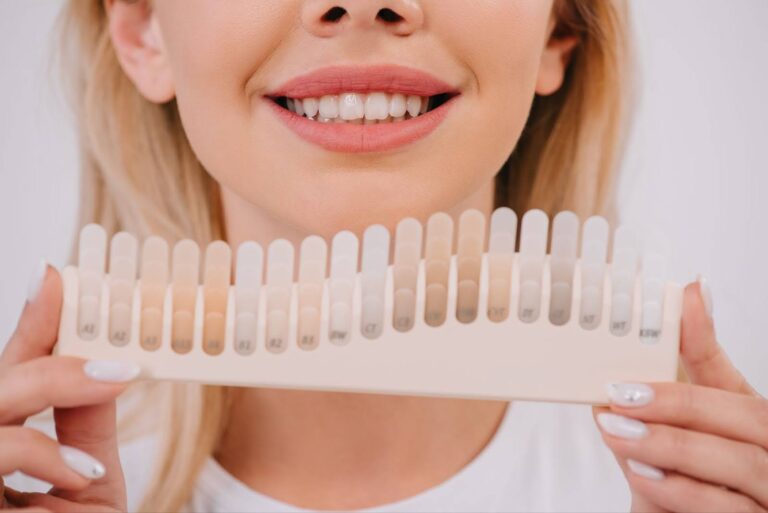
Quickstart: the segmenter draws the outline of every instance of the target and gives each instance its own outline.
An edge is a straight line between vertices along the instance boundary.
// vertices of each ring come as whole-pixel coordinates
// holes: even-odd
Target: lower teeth
[[[362,118],[351,120],[344,120],[340,118],[323,118],[318,115],[311,117],[304,115],[300,116],[311,120],[323,123],[355,124],[362,124],[366,125],[394,123],[414,118],[407,113],[405,116],[396,118],[390,116],[383,120],[362,119]],[[420,115],[415,117],[422,116]]]

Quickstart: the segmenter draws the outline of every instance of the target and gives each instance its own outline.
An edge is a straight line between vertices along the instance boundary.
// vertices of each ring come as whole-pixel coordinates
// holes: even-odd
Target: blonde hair
[[[225,236],[217,186],[197,160],[184,133],[176,103],[154,104],[143,98],[120,67],[111,42],[103,0],[70,0],[62,14],[62,53],[64,69],[70,80],[78,125],[82,166],[80,223],[99,222],[110,231],[127,230],[141,237],[157,233],[169,239],[192,238],[203,244]],[[621,150],[627,93],[626,88],[627,44],[626,7],[622,0],[556,0],[557,33],[577,36],[579,42],[572,55],[563,86],[554,95],[536,98],[520,141],[496,178],[496,204],[510,206],[519,212],[536,206],[550,213],[566,208],[584,216],[598,213],[611,215],[616,160]],[[147,511],[178,511],[188,501],[203,463],[215,450],[223,432],[232,392],[229,388],[185,384],[155,385],[162,432],[159,464],[141,509]]]

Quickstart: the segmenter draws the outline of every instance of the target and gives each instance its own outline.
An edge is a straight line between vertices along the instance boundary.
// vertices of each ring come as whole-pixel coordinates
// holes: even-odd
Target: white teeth
[[[407,109],[406,96],[398,93],[392,95],[389,109],[390,109],[389,114],[394,118],[404,117]]]
[[[344,93],[339,96],[339,105],[338,109],[340,118],[344,120],[353,120],[362,119],[365,115],[365,96],[363,95],[352,93]]]
[[[387,93],[369,93],[365,102],[365,117],[369,120],[385,120],[389,115],[389,99]]]
[[[368,125],[383,123],[398,122],[417,117],[427,112],[429,104],[429,98],[415,95],[407,95],[400,93],[389,94],[384,92],[373,92],[366,94],[348,92],[337,95],[326,95],[319,98],[306,98],[300,99],[286,98],[286,106],[288,110],[297,114],[319,122],[363,124]]]
[[[303,105],[303,101],[301,99],[297,99],[293,101],[294,105],[294,110],[298,115],[303,116],[305,112]]]
[[[320,98],[319,105],[319,116],[323,118],[332,119],[337,118],[339,114],[339,108],[338,97],[335,95],[327,95]]]
[[[314,118],[318,114],[319,106],[319,101],[315,98],[306,98],[302,100],[303,108],[307,117]]]
[[[407,111],[411,117],[416,117],[420,113],[422,105],[422,98],[418,96],[414,95],[409,95],[407,98]]]

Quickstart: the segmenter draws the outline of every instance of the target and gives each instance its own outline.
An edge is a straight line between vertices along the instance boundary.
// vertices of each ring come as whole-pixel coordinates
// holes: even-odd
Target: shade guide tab
[[[413,327],[415,320],[419,266],[421,258],[423,231],[422,224],[414,218],[406,218],[397,223],[393,270],[394,303],[392,324],[396,331],[407,332]]]
[[[578,255],[580,222],[578,216],[570,211],[564,211],[557,214],[553,219],[550,264],[550,299],[549,318],[553,325],[563,325],[571,319],[571,306],[572,302],[574,269]]]
[[[283,239],[279,239],[272,242],[268,248],[266,281],[267,303],[267,319],[266,346],[267,350],[273,353],[280,353],[287,350],[290,325],[289,324],[289,314],[293,281],[294,259],[294,249],[291,243]]]
[[[491,321],[498,322],[506,320],[509,315],[510,303],[510,291],[512,283],[512,270],[515,252],[518,219],[516,213],[508,207],[502,207],[495,210],[491,216],[488,257],[488,317]]]
[[[453,242],[454,221],[448,214],[440,212],[432,215],[427,222],[425,246],[425,310],[424,319],[427,325],[435,327],[443,324],[447,316],[448,288],[449,273]]]
[[[605,273],[607,253],[609,238],[609,226],[607,220],[598,216],[593,216],[586,220],[583,226],[581,260],[581,305],[579,319],[580,325],[585,329],[595,329],[602,323],[603,295],[605,283]]]
[[[521,321],[530,323],[535,321],[539,318],[541,306],[543,269],[546,256],[549,222],[547,215],[543,211],[537,209],[526,212],[523,217],[521,227],[521,234],[519,258],[520,288],[519,292],[518,315]]]
[[[349,340],[351,335],[353,314],[352,309],[353,293],[357,276],[359,240],[351,231],[341,231],[334,236],[332,243],[332,251],[329,290],[330,307],[329,318],[329,338],[332,343],[339,345],[345,345]]]
[[[137,270],[138,252],[138,241],[133,235],[125,232],[115,234],[110,244],[109,259],[109,287],[110,291],[109,320],[109,339],[112,344],[122,346],[130,342],[131,332],[133,301]]]
[[[236,257],[235,282],[235,301],[236,305],[234,347],[235,351],[242,355],[249,355],[255,351],[258,343],[258,332],[259,298],[261,290],[263,275],[264,256],[262,246],[255,242],[249,241],[241,244],[238,249]]]

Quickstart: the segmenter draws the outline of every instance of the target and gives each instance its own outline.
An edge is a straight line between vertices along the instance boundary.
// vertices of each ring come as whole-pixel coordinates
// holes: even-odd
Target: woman
[[[489,213],[495,205],[575,211],[582,216],[611,213],[613,170],[619,153],[626,92],[626,33],[623,5],[606,0],[530,0],[469,2],[454,0],[229,0],[225,3],[196,0],[71,0],[64,14],[83,155],[82,220],[141,235],[160,234],[172,241],[189,236],[203,243],[222,237],[233,246],[250,239],[265,243],[282,236],[296,242],[312,232],[329,237],[342,228],[359,232],[372,223],[394,224],[406,215],[423,219],[439,209],[455,215],[470,207]],[[704,280],[686,287],[681,343],[683,364],[692,384],[618,384],[611,389],[611,411],[596,411],[597,431],[585,407],[175,385],[164,385],[139,402],[142,411],[160,419],[158,466],[141,508],[147,511],[216,511],[377,508],[390,511],[565,510],[764,510],[768,505],[768,407],[727,360],[714,338],[710,291]],[[21,470],[55,485],[49,494],[24,494],[6,487],[4,507],[64,511],[125,510],[126,490],[117,450],[115,400],[139,370],[129,365],[49,356],[55,340],[62,282],[55,271],[43,265],[31,283],[28,304],[0,361],[0,474]],[[58,443],[20,425],[23,419],[53,405]]]

